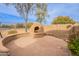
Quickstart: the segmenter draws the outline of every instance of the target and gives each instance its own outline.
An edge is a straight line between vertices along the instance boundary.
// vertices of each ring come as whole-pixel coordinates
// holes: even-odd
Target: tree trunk
[[[27,28],[26,23],[27,25],[27,18],[25,21],[25,30],[27,33]]]
[[[27,26],[28,16],[26,16],[25,23],[25,30],[27,33]]]

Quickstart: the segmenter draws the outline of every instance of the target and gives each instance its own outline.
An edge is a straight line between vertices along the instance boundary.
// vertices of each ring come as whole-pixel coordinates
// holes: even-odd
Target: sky
[[[66,3],[60,4],[62,3],[50,3],[52,4],[49,3],[47,8],[49,17],[46,18],[47,22],[46,20],[46,25],[50,25],[54,18],[58,16],[68,16],[75,20],[75,21],[79,21],[79,4],[77,3],[69,3],[71,4]],[[4,4],[0,4],[0,21],[1,23],[12,24],[19,23],[23,23],[24,21],[23,17],[21,17],[14,6],[10,5],[11,6],[7,6]],[[33,14],[29,15],[29,22],[35,22],[36,18],[34,14],[32,15]]]

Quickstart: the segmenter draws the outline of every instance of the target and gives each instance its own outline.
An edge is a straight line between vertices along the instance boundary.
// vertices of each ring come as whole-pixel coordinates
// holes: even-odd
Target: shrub
[[[68,16],[60,16],[56,17],[53,21],[52,24],[75,24],[76,22]]]
[[[18,32],[15,30],[11,30],[7,32],[9,33],[7,34],[14,34]]]
[[[24,24],[20,23],[17,23],[16,26],[16,28],[24,28]]]
[[[72,25],[68,25],[67,28],[70,28],[71,26]]]
[[[2,24],[0,27],[3,28],[13,28],[14,26],[14,25]]]
[[[26,25],[28,29],[34,24],[30,22],[26,24]]]
[[[78,37],[74,39],[69,42],[68,47],[70,50],[72,54],[72,55],[76,55],[79,56],[79,37]]]

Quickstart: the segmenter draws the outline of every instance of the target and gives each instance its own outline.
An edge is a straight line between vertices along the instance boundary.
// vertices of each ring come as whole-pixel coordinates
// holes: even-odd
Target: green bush
[[[29,29],[33,24],[34,23],[30,22],[26,24],[27,28]]]
[[[17,23],[16,26],[16,28],[24,28],[24,24],[20,23]]]
[[[14,34],[18,32],[15,30],[11,30],[7,32],[9,33],[7,34]]]
[[[3,24],[0,26],[2,28],[13,28],[14,26],[15,25]]]
[[[78,37],[74,39],[69,42],[68,47],[70,50],[73,56],[74,55],[79,56],[79,37]]]
[[[68,16],[59,16],[55,18],[52,22],[52,24],[75,24],[76,22]]]

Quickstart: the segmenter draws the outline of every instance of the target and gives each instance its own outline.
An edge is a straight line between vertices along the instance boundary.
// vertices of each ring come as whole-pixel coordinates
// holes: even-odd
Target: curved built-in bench
[[[46,32],[47,35],[50,35],[64,40],[68,42],[70,39],[74,38],[75,35],[74,30],[75,32],[75,28],[74,27],[76,26],[72,26],[67,29],[66,30],[62,29],[61,30],[57,29],[54,30],[54,29],[51,30]],[[78,25],[78,27],[79,27],[79,26]],[[78,31],[78,33],[79,33],[79,32]]]
[[[8,36],[4,38],[2,39],[4,40],[0,40],[0,55],[9,55],[9,50],[6,46],[7,44],[13,40],[14,40],[21,37],[28,36],[27,34],[30,34],[28,32],[26,33],[16,34]]]
[[[4,46],[3,45],[2,40],[0,40],[0,56],[3,55],[8,55],[9,49]]]
[[[4,46],[11,41],[21,37],[28,36],[27,34],[30,34],[28,32],[26,33],[16,34],[5,37],[2,41],[2,42]]]

